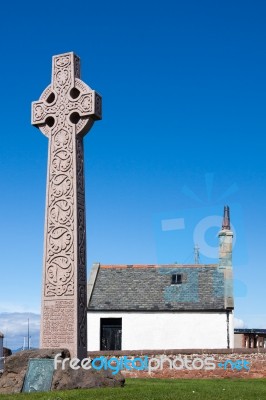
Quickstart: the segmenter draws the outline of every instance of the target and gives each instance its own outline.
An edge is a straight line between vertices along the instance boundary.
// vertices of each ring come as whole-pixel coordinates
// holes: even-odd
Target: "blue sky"
[[[1,188],[0,205],[0,271],[0,312],[4,313],[0,327],[13,346],[21,342],[25,328],[8,324],[8,315],[14,312],[39,314],[40,307],[47,150],[47,139],[35,128],[30,125],[30,103],[39,97],[51,80],[51,55],[74,51],[82,58],[82,80],[103,95],[103,120],[96,123],[85,139],[88,271],[95,260],[104,263],[125,263],[192,262],[193,241],[203,241],[195,232],[196,225],[204,218],[221,215],[223,204],[229,204],[237,238],[234,250],[234,271],[236,282],[235,315],[241,325],[258,328],[266,328],[266,315],[262,299],[266,279],[265,256],[266,173],[265,154],[266,112],[266,29],[266,5],[259,1],[159,1],[53,1],[4,2],[1,8],[1,116],[0,177]],[[162,232],[162,221],[179,219],[190,220],[183,231]],[[203,242],[216,247],[218,226],[214,224],[206,228]],[[200,257],[203,262],[216,262],[213,257],[206,258],[203,243]]]

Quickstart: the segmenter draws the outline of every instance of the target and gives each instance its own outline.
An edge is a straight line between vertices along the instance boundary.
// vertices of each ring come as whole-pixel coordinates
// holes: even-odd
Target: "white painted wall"
[[[122,350],[182,349],[201,348],[227,348],[227,328],[226,313],[211,313],[207,312],[187,313],[166,312],[156,313],[149,312],[145,313],[115,312],[106,313],[102,312],[88,312],[88,351],[100,351],[100,318],[122,318]],[[234,348],[233,314],[229,314],[230,338],[230,347]]]

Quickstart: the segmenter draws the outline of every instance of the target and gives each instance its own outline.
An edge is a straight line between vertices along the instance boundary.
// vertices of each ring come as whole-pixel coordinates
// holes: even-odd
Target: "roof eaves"
[[[89,305],[93,291],[94,287],[97,277],[100,266],[100,263],[94,263],[92,267],[88,283],[87,284],[87,306],[89,306]]]

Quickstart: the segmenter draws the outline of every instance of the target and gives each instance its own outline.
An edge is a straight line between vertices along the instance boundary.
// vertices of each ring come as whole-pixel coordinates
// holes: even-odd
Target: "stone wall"
[[[151,371],[122,369],[122,373],[125,377],[150,378],[217,378],[266,378],[266,349],[228,349],[206,350],[192,349],[190,350],[132,351],[110,351],[88,352],[88,357],[94,358],[103,356],[108,358],[115,357],[121,360],[127,360],[139,358],[143,359],[142,366],[146,358],[146,364],[151,362],[151,358],[165,359],[158,368]],[[156,368],[156,359],[151,364],[152,368]],[[209,363],[212,363],[212,369],[207,369]],[[139,361],[136,366],[141,365]],[[215,360],[209,360],[210,357]],[[172,363],[172,368],[169,367]]]

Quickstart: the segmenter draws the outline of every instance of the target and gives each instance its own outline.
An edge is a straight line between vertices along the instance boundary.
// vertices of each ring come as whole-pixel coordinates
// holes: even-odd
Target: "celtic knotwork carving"
[[[56,80],[59,86],[64,86],[68,80],[69,76],[68,72],[65,68],[64,70],[59,70],[59,71],[56,76]]]
[[[70,223],[70,219],[72,216],[73,212],[73,208],[69,201],[66,199],[61,199],[54,202],[50,209],[50,217],[52,221],[56,224],[58,223],[64,225],[69,225]]]
[[[64,308],[62,328],[72,330],[68,332],[62,331],[56,331],[56,342],[70,349],[73,356],[77,355],[77,348],[82,350],[84,358],[86,350],[86,245],[84,172],[83,137],[93,125],[94,121],[101,118],[101,97],[80,79],[80,62],[78,57],[72,53],[68,53],[53,57],[52,83],[43,92],[39,100],[32,103],[32,124],[38,127],[49,139],[49,156],[47,190],[46,232],[44,262],[43,307],[42,311],[43,329],[41,333],[41,347],[49,347],[51,343],[55,343],[54,333],[49,331],[49,315],[59,315]],[[67,315],[73,315],[73,309],[78,310],[74,320]],[[74,326],[79,328],[78,335],[73,339],[75,335]],[[54,310],[50,312],[47,304],[53,304]],[[75,342],[76,349],[72,349]]]
[[[78,324],[79,326],[79,338],[78,336],[79,343],[79,347],[84,348],[87,350],[86,341],[87,343],[87,311],[86,307],[87,301],[86,290],[86,286],[81,284],[78,289],[79,312]]]
[[[74,55],[74,74],[75,78],[80,78],[80,64],[79,59],[78,57]]]
[[[61,296],[65,295],[72,296],[74,295],[74,283],[73,281],[69,282],[69,283],[61,285],[54,285],[47,283],[45,287],[45,291],[44,295],[47,297],[54,296]]]
[[[92,94],[87,94],[89,95],[84,96],[82,100],[81,104],[84,110],[90,112],[92,109],[93,104],[92,103],[93,99],[92,98]]]
[[[65,250],[68,249],[72,241],[72,235],[68,228],[64,227],[57,227],[52,230],[50,235],[49,238],[49,245],[50,243],[52,253],[58,253],[63,251],[61,250]]]
[[[51,260],[50,264],[47,268],[47,283],[46,287],[48,296],[52,294],[59,296],[66,294],[70,295],[73,294],[73,276],[74,272],[73,268],[73,264],[67,257],[63,256],[58,256]]]
[[[70,168],[72,160],[71,159],[71,154],[66,150],[58,150],[57,152],[53,154],[53,158],[52,163],[53,167],[58,171],[65,172]]]
[[[65,196],[69,194],[72,187],[72,184],[70,179],[67,175],[63,174],[59,174],[61,175],[56,175],[52,178],[51,183],[51,187],[52,193],[54,197],[58,197]]]
[[[61,67],[65,67],[70,64],[71,56],[69,55],[62,55],[64,56],[56,57],[55,58],[55,63],[56,67],[63,68]]]
[[[86,240],[85,217],[85,199],[84,176],[84,167],[83,162],[84,158],[83,151],[83,145],[82,140],[78,139],[76,140],[77,158],[77,199],[78,211],[77,215],[78,221],[78,264],[79,282],[86,282]]]
[[[81,140],[77,140],[76,142],[77,154],[77,180],[78,192],[82,195],[84,195],[84,168],[83,161],[84,163],[83,150],[83,144]]]
[[[84,209],[80,208],[78,210],[78,242],[79,250],[78,252],[79,260],[78,260],[80,265],[84,266],[85,264],[85,216]]]
[[[43,116],[45,111],[44,110],[43,106],[39,104],[37,106],[36,104],[35,110],[35,114],[34,116],[37,121],[41,119],[42,119]]]
[[[54,136],[54,141],[55,147],[63,148],[64,147],[69,143],[70,139],[70,133],[63,129],[59,129]]]

